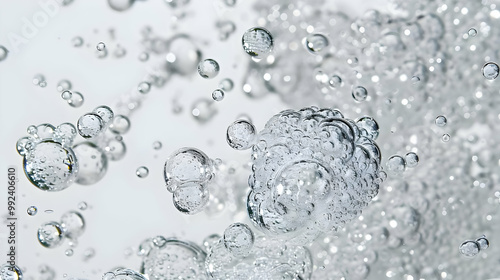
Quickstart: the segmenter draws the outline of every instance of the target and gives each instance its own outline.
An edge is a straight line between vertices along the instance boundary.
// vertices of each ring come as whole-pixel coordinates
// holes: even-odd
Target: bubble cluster
[[[462,255],[466,257],[474,257],[482,250],[486,250],[489,246],[489,242],[484,235],[474,241],[471,240],[465,241],[459,246],[459,250]]]
[[[108,272],[103,275],[102,280],[149,280],[145,276],[140,273],[130,269],[119,268],[111,272]]]
[[[85,221],[83,217],[79,212],[73,211],[68,211],[61,216],[60,222],[53,221],[42,224],[38,229],[38,233],[37,235],[39,243],[44,247],[49,248],[54,248],[60,246],[64,241],[66,239],[73,243],[77,243],[77,238],[82,235],[85,229]]]
[[[212,161],[205,153],[198,149],[194,148],[181,148],[170,155],[164,166],[164,177],[166,184],[167,190],[173,193],[173,198],[174,206],[181,212],[188,214],[194,214],[202,211],[208,202],[209,194],[208,189],[208,185],[215,175]]]
[[[359,128],[354,121],[347,119],[337,110],[308,107],[298,111],[286,110],[272,117],[258,136],[252,151],[253,172],[249,179],[249,183],[252,190],[248,196],[247,205],[249,216],[257,227],[269,234],[288,236],[289,240],[293,239],[298,243],[314,239],[322,232],[328,232],[340,228],[347,222],[357,217],[377,193],[380,182],[380,150],[373,140],[362,135]]]

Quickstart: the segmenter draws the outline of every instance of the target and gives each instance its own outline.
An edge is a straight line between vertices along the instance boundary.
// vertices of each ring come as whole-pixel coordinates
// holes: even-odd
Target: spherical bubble
[[[103,122],[105,127],[113,118],[114,116],[114,114],[110,107],[103,105],[98,107],[97,107],[91,112],[100,116]]]
[[[82,211],[87,209],[88,208],[88,204],[84,201],[83,201],[79,203],[78,204],[78,209],[82,210]]]
[[[200,76],[206,79],[211,79],[217,76],[220,70],[219,64],[215,60],[211,59],[205,59],[199,63],[197,68]]]
[[[145,276],[140,273],[130,269],[120,268],[110,272],[108,272],[103,275],[102,280],[148,280]]]
[[[142,52],[138,55],[140,56],[138,57],[140,61],[144,62],[148,60],[149,58],[149,53],[145,52]]]
[[[34,76],[33,80],[33,84],[36,85],[43,87],[47,86],[46,85],[45,77],[41,74],[38,74]]]
[[[467,33],[469,36],[474,37],[476,36],[478,32],[477,31],[475,28],[470,28]]]
[[[127,52],[127,50],[123,47],[121,45],[117,45],[116,49],[114,50],[113,54],[116,58],[120,58],[125,56]]]
[[[72,43],[73,47],[81,47],[84,43],[84,41],[82,37],[78,36],[74,37],[71,41],[71,45]]]
[[[441,138],[442,141],[444,142],[448,142],[451,138],[449,134],[443,134]]]
[[[56,127],[53,136],[53,140],[63,145],[63,146],[70,147],[72,144],[74,139],[77,135],[77,131],[74,125],[70,123],[64,123]]]
[[[36,131],[37,138],[41,139],[42,140],[46,140],[53,139],[54,135],[55,127],[50,124],[41,124],[36,127]]]
[[[93,138],[99,135],[103,131],[105,127],[105,123],[101,117],[95,113],[88,113],[80,117],[77,123],[77,129],[80,135],[85,138],[90,139],[88,138]]]
[[[205,251],[208,252],[210,252],[211,248],[218,243],[221,238],[221,236],[217,234],[213,234],[208,236],[203,240],[203,246],[205,247]]]
[[[31,206],[27,208],[27,213],[29,216],[33,216],[36,215],[38,210],[36,206]]]
[[[116,11],[122,12],[128,9],[134,4],[135,0],[109,0],[107,1],[110,7],[111,8]]]
[[[0,61],[1,61],[5,60],[8,55],[8,51],[9,52],[4,46],[0,45]]]
[[[193,243],[185,242],[172,238],[166,238],[162,243],[162,247],[154,245],[144,258],[140,273],[141,272],[150,280],[177,279],[206,279],[205,262],[206,255],[204,251]]]
[[[23,274],[21,270],[17,265],[12,265],[7,263],[0,266],[0,279],[3,280],[22,280],[23,278]]]
[[[148,176],[149,172],[149,169],[148,168],[144,166],[141,166],[137,168],[136,172],[136,176],[140,178],[144,178]]]
[[[145,94],[149,93],[149,92],[151,88],[151,84],[147,82],[141,82],[138,86],[138,91],[143,94]]]
[[[70,100],[72,96],[72,92],[68,90],[64,90],[61,94],[61,98],[66,101]]]
[[[123,115],[116,115],[113,119],[111,125],[110,123],[109,129],[113,132],[117,134],[125,134],[130,128],[130,123],[129,118]]]
[[[108,164],[108,160],[106,154],[98,146],[93,143],[89,142],[83,142],[74,146],[73,149],[75,155],[79,163],[79,171],[76,180],[78,184],[86,185],[90,185],[95,183],[102,179],[106,173]]]
[[[193,73],[196,69],[201,59],[201,53],[199,50],[188,36],[183,34],[179,34],[170,39],[168,47],[168,52],[166,56],[167,68],[170,72],[175,73],[182,75],[187,75]]]
[[[236,30],[236,26],[234,23],[234,22],[227,20],[221,20],[216,22],[216,27],[218,30],[219,34],[219,38],[222,42],[223,41],[227,40],[232,33]]]
[[[27,154],[35,145],[30,137],[21,137],[16,143],[16,149],[19,154],[19,155],[23,156]]]
[[[439,127],[443,127],[447,124],[447,120],[445,116],[439,115],[441,116],[436,117],[435,122],[435,124]]]
[[[219,84],[219,88],[224,91],[231,91],[234,87],[234,83],[231,79],[227,78],[222,80],[221,80]]]
[[[82,215],[79,213],[75,211],[69,211],[62,215],[60,225],[63,231],[63,235],[68,238],[70,239],[74,239],[80,236],[81,236],[85,229],[85,221]]]
[[[51,140],[45,140],[33,146],[35,147],[25,155],[23,161],[24,171],[30,182],[41,190],[50,191],[59,191],[68,187],[75,179],[78,172],[78,164],[77,159],[72,149],[63,147],[62,145]]]
[[[162,147],[162,143],[159,141],[155,141],[153,144],[153,149],[158,150],[160,150]]]
[[[368,94],[367,90],[363,87],[362,86],[358,86],[354,88],[352,92],[352,96],[356,101],[360,102],[365,101],[368,95]]]
[[[496,63],[492,62],[488,62],[483,66],[482,71],[482,73],[484,77],[488,80],[493,80],[497,78],[499,74],[500,70],[499,66]]]
[[[78,92],[74,91],[72,91],[71,94],[71,96],[69,100],[67,100],[68,104],[72,107],[76,108],[80,107],[83,103],[84,102],[84,98],[82,94]]]
[[[170,156],[165,163],[164,168],[164,177],[166,184],[168,190],[172,192],[179,186],[186,183],[193,182],[200,184],[207,182],[213,177],[213,168],[211,160],[205,153],[198,149],[194,148],[181,148],[170,155]]]
[[[320,52],[329,45],[329,41],[328,41],[327,37],[321,34],[312,34],[310,35],[309,35],[303,39],[303,43],[307,50],[311,53],[315,54]]]
[[[387,171],[393,174],[397,175],[401,174],[405,171],[406,167],[406,164],[405,159],[398,155],[393,155],[388,159],[386,163]]]
[[[64,237],[62,228],[60,224],[56,222],[47,222],[49,223],[42,224],[38,230],[38,240],[42,246],[46,247],[47,248],[54,248],[62,244],[64,240]]]
[[[57,89],[59,92],[63,92],[67,90],[69,90],[68,91],[72,89],[72,85],[70,81],[68,80],[62,79],[64,80],[59,81],[57,85]]]
[[[273,48],[273,38],[271,34],[268,30],[259,27],[255,27],[247,30],[244,34],[242,38],[242,45],[245,52],[251,56],[257,58],[261,58],[265,56],[271,52]]]
[[[207,204],[210,197],[207,188],[197,183],[186,183],[179,186],[175,189],[173,199],[175,208],[181,212],[187,214],[192,215],[200,212],[204,209]]]
[[[474,241],[479,245],[479,249],[481,250],[484,250],[488,248],[489,246],[489,242],[485,235],[482,236]]]
[[[213,100],[207,99],[200,99],[196,101],[193,104],[191,112],[193,117],[198,121],[202,123],[205,122],[209,121],[217,112],[216,108],[213,104]]]
[[[105,147],[104,150],[107,156],[110,160],[116,161],[121,159],[125,156],[126,152],[126,148],[125,144],[121,139],[119,140],[115,138],[110,138],[107,142]]]
[[[338,75],[334,75],[329,79],[328,83],[331,88],[339,88],[342,84],[342,79]]]
[[[69,257],[73,256],[74,252],[73,249],[68,249],[65,251],[65,255]]]
[[[406,154],[405,157],[406,166],[410,168],[416,167],[418,165],[419,159],[418,155],[417,154],[413,152],[410,152]]]
[[[379,135],[379,126],[377,122],[373,118],[369,117],[361,117],[363,118],[359,118],[356,122],[356,124],[360,130],[362,135],[369,138],[373,140],[377,139]]]
[[[104,51],[105,47],[106,47],[105,44],[106,43],[100,42],[96,45],[96,49],[99,51]]]
[[[224,91],[221,89],[217,89],[212,92],[212,99],[215,101],[222,101],[224,98]]]
[[[459,250],[462,255],[468,257],[473,257],[477,255],[479,253],[480,249],[479,245],[477,242],[473,241],[465,241],[459,246]]]
[[[254,236],[252,231],[246,224],[240,223],[232,223],[224,232],[223,241],[225,246],[234,256],[239,258],[247,256],[250,252],[253,246],[254,240]]]
[[[254,144],[256,134],[256,130],[252,123],[245,120],[237,120],[230,125],[227,130],[226,137],[227,143],[234,149],[241,150],[245,150],[251,148]]]

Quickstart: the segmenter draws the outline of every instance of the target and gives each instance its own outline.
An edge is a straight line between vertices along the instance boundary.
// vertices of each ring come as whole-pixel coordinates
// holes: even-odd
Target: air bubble
[[[320,34],[312,34],[304,38],[303,43],[307,50],[311,53],[316,54],[320,52],[324,49],[329,45],[329,41],[328,40],[324,35]]]
[[[0,45],[0,62],[6,59],[7,57],[9,52],[4,46]]]
[[[84,42],[83,38],[80,37],[80,36],[76,36],[78,37],[74,37],[71,41],[71,45],[72,43],[73,47],[79,47],[83,46]]]
[[[224,91],[230,91],[234,88],[234,84],[232,80],[228,78],[221,80],[219,84],[219,88]]]
[[[68,80],[62,80],[58,82],[57,86],[57,90],[60,92],[68,91],[72,89],[72,85],[70,81]]]
[[[254,236],[252,231],[246,224],[240,223],[234,223],[229,226],[224,232],[223,241],[224,241],[224,245],[235,257],[239,258],[247,256],[250,252],[253,246],[254,240]]]
[[[38,230],[38,240],[42,246],[46,247],[47,248],[54,248],[61,245],[64,241],[64,237],[62,228],[60,224],[56,222],[47,222],[49,223],[42,224]]]
[[[205,59],[199,63],[197,68],[200,76],[206,79],[211,79],[217,76],[220,70],[219,64],[215,60],[211,59]]]
[[[224,91],[220,89],[217,89],[212,92],[212,99],[215,101],[222,101],[224,98]]]
[[[75,211],[68,211],[62,215],[60,225],[64,236],[70,239],[75,239],[82,235],[85,229],[85,222],[83,216],[79,213]]]
[[[467,33],[469,36],[474,37],[476,36],[478,32],[477,31],[475,28],[470,28]]]
[[[413,152],[410,152],[406,154],[405,157],[406,166],[410,168],[413,168],[417,166],[419,161],[419,158],[417,154]]]
[[[101,51],[100,52],[105,50],[106,46],[105,43],[101,42],[99,42],[96,46],[97,51]]]
[[[38,210],[36,206],[31,206],[27,208],[27,214],[30,216],[35,216],[37,214]]]
[[[245,120],[237,120],[230,125],[227,130],[226,137],[227,142],[231,148],[239,150],[245,150],[251,148],[254,143],[255,138],[256,134],[256,130],[254,126],[249,122]]]
[[[261,58],[267,55],[272,51],[273,47],[273,38],[271,34],[268,30],[259,27],[255,27],[247,30],[244,34],[242,38],[242,45],[245,52],[249,55],[256,58]]]
[[[447,124],[447,120],[445,116],[439,115],[441,116],[436,117],[435,122],[435,124],[439,127],[443,127]]]
[[[149,172],[149,169],[148,168],[144,166],[141,166],[136,169],[136,176],[140,178],[144,178],[148,176]]]
[[[472,257],[476,256],[479,252],[480,250],[479,245],[477,242],[473,241],[465,241],[459,246],[459,250],[462,255],[468,257]]]
[[[388,171],[393,174],[397,175],[401,174],[405,171],[406,167],[406,163],[404,159],[401,156],[395,155],[393,156],[392,156],[388,159],[386,164],[387,170]]]
[[[127,133],[130,128],[130,122],[128,118],[126,116],[122,115],[116,115],[112,121],[108,129],[117,134],[123,134]]]
[[[449,134],[443,134],[441,138],[442,141],[444,142],[448,142],[450,139],[451,138]]]
[[[155,141],[153,144],[153,149],[158,150],[160,150],[162,147],[162,143],[159,141]]]
[[[147,82],[141,82],[138,86],[138,91],[143,94],[145,94],[149,93],[149,92],[151,88],[151,84]]]
[[[88,113],[80,117],[77,123],[77,129],[79,134],[83,137],[87,139],[93,138],[97,136],[103,131],[105,127],[105,123],[102,118],[98,115],[94,113]]]
[[[0,279],[5,280],[22,280],[23,278],[23,274],[20,268],[16,265],[12,265],[8,263],[7,263],[0,266]]]
[[[71,93],[71,97],[68,101],[67,99],[68,104],[72,107],[77,108],[81,106],[82,106],[83,102],[84,102],[84,98],[82,94],[78,92],[74,91],[72,92]]]
[[[368,95],[368,94],[367,90],[363,87],[362,86],[358,86],[354,88],[352,92],[352,96],[357,102],[361,102],[366,100]]]
[[[498,65],[496,63],[492,62],[488,62],[483,66],[482,71],[483,76],[488,80],[493,80],[497,78],[500,70]]]

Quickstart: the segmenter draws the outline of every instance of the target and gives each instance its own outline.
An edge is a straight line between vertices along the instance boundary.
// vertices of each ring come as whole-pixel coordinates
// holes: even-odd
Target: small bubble
[[[242,38],[242,45],[245,52],[249,55],[256,58],[261,58],[265,56],[271,52],[273,48],[273,38],[271,34],[268,30],[259,27],[255,27],[247,30],[244,34]]]
[[[151,88],[151,84],[147,82],[141,82],[138,86],[138,91],[143,94],[145,94],[149,93],[149,92]]]
[[[405,171],[406,167],[406,164],[405,159],[398,155],[394,155],[389,158],[386,164],[387,170],[388,171],[393,174],[397,175],[401,174]]]
[[[73,249],[68,249],[65,251],[65,255],[69,257],[73,256],[74,252]]]
[[[224,240],[224,245],[234,256],[239,257],[244,257],[249,254],[253,246],[254,240],[254,235],[252,231],[246,224],[240,223],[233,223],[224,231],[223,242]]]
[[[131,125],[129,120],[126,116],[120,115],[116,115],[113,119],[111,125],[110,123],[109,129],[113,132],[117,134],[125,134],[130,129],[130,125]]]
[[[224,0],[224,4],[229,7],[232,7],[236,5],[237,1],[238,0]]]
[[[95,256],[95,249],[91,248],[88,248],[83,252],[84,260],[87,260]]]
[[[78,132],[82,137],[87,138],[93,138],[100,134],[103,131],[104,127],[104,122],[102,118],[98,115],[94,113],[88,113],[80,117],[77,123],[77,128]]]
[[[118,44],[116,48],[113,53],[113,54],[116,58],[120,58],[126,55],[127,52],[126,49],[119,45]]]
[[[106,47],[105,44],[106,43],[100,42],[96,45],[97,52],[98,51],[104,51]]]
[[[360,102],[365,101],[368,95],[368,94],[367,90],[363,87],[361,86],[357,86],[352,92],[352,97],[358,102]]]
[[[303,41],[304,45],[309,52],[315,54],[320,52],[329,45],[329,41],[328,40],[324,35],[320,34],[311,34],[303,39]]]
[[[147,177],[149,173],[149,169],[148,168],[144,166],[141,166],[137,168],[136,173],[137,177],[142,178],[143,178]]]
[[[57,85],[57,89],[59,92],[63,92],[69,90],[67,91],[71,90],[72,86],[71,82],[68,80],[60,80]]]
[[[421,79],[417,76],[412,76],[411,80],[412,84],[417,84],[419,83]]]
[[[474,37],[476,36],[478,32],[477,31],[475,28],[470,28],[467,33],[469,36]]]
[[[450,139],[451,138],[449,134],[443,134],[441,139],[442,139],[443,142],[448,142]]]
[[[8,51],[4,46],[0,45],[0,61],[1,61],[5,60],[8,55]]]
[[[439,115],[441,116],[436,117],[435,122],[435,124],[439,127],[443,127],[447,124],[447,120],[445,116]]]
[[[212,92],[212,99],[215,101],[222,101],[224,98],[224,91],[220,89],[217,89]]]
[[[234,88],[234,84],[232,80],[228,78],[224,79],[219,83],[219,88],[225,91],[230,91]]]
[[[84,43],[84,41],[82,37],[76,36],[78,37],[74,37],[71,41],[72,46],[73,44],[73,47],[81,47]]]
[[[35,216],[37,214],[38,210],[36,206],[31,206],[27,208],[27,214],[30,216]]]
[[[200,76],[206,79],[210,79],[216,77],[218,74],[220,70],[219,64],[214,60],[212,59],[205,59],[199,63],[197,68]]]
[[[45,87],[46,85],[45,77],[43,75],[39,74],[38,74],[34,76],[33,80],[33,84],[41,87]]]
[[[149,59],[149,53],[145,52],[141,52],[138,57],[138,59],[142,62],[148,61]]]
[[[416,167],[418,165],[419,159],[418,155],[417,154],[413,152],[410,152],[406,154],[405,157],[406,166],[410,168]]]
[[[342,84],[342,80],[338,75],[334,75],[329,79],[328,83],[331,88],[337,88],[341,86]]]
[[[379,126],[377,122],[373,118],[369,117],[362,117],[356,121],[356,125],[360,128],[361,132],[362,135],[367,137],[373,140],[377,139],[379,135]]]
[[[39,241],[41,245],[47,248],[53,248],[58,246],[62,244],[64,240],[63,230],[60,224],[56,222],[47,222],[49,223],[42,224],[38,230],[38,234],[37,236]]]
[[[483,76],[488,80],[493,80],[497,78],[500,70],[498,65],[496,63],[492,62],[488,62],[483,66],[482,71]]]
[[[159,141],[155,141],[153,144],[153,149],[158,150],[160,150],[162,147],[162,143]]]
[[[474,241],[479,245],[479,249],[481,250],[484,250],[488,248],[489,246],[489,242],[485,235],[482,236]]]
[[[476,256],[479,252],[480,251],[479,244],[474,241],[465,241],[459,246],[459,250],[461,254],[467,257],[472,257]]]
[[[256,130],[252,123],[245,120],[237,120],[230,125],[227,130],[226,137],[227,142],[233,149],[242,150],[248,149],[252,147],[254,143],[256,134]]]
[[[88,208],[88,204],[84,201],[83,201],[79,203],[78,204],[78,209],[82,210],[82,211],[87,209]]]

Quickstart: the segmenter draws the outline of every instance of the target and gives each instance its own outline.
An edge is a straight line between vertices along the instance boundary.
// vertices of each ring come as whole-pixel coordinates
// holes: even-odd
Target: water
[[[206,79],[211,79],[215,77],[219,74],[220,69],[219,65],[216,60],[210,59],[205,59],[199,63],[197,68],[198,70],[198,74],[202,77]]]
[[[267,30],[263,28],[259,27],[249,28],[243,35],[242,40],[242,45],[245,52],[252,57],[258,58],[262,58],[271,53],[274,45],[273,40],[271,33]]]

